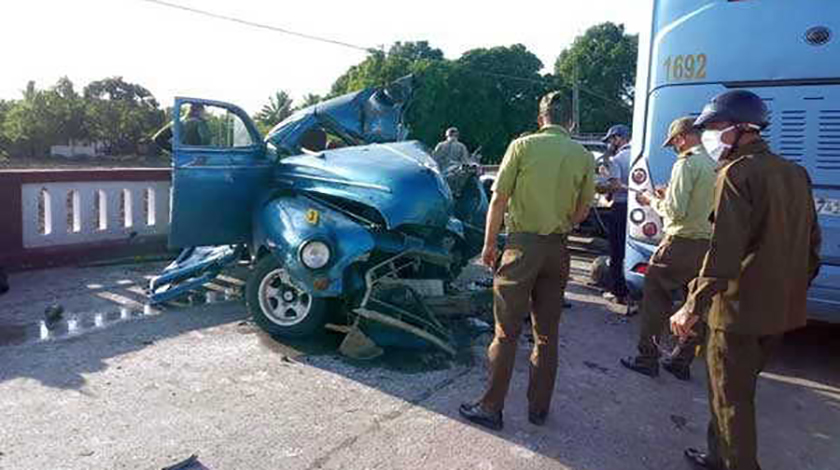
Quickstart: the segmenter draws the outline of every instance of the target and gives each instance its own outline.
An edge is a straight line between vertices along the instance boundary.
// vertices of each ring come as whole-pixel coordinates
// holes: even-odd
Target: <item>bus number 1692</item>
[[[699,79],[706,79],[707,56],[703,54],[687,55],[670,56],[665,60],[664,65],[666,69],[666,76],[668,81],[683,81]]]

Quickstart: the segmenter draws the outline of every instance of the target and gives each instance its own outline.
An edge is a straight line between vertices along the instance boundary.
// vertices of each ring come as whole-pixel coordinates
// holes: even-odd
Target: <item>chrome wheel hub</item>
[[[261,310],[269,320],[281,326],[288,327],[293,326],[303,321],[308,315],[312,306],[312,297],[293,282],[287,272],[281,267],[268,273],[262,280],[259,287],[259,302]]]

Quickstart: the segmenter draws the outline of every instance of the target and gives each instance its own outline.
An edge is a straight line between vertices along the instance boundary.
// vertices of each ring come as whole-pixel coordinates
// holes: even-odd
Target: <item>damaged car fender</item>
[[[367,255],[376,245],[372,234],[349,216],[331,209],[303,195],[290,195],[265,202],[256,222],[254,246],[267,248],[295,281],[304,289],[316,297],[337,297],[345,293],[343,274],[350,264]],[[322,243],[328,251],[327,258],[323,267],[306,266],[305,249],[309,243]]]

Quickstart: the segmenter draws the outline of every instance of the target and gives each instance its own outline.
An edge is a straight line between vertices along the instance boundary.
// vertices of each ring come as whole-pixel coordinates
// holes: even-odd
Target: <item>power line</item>
[[[583,87],[579,87],[580,90],[591,96],[599,98],[607,102],[615,104],[626,109],[630,107],[625,103],[605,96],[592,91],[588,89]]]
[[[138,0],[140,1],[174,9],[180,10],[212,18],[236,23],[281,33],[302,38],[354,49],[366,52],[373,52],[378,50],[375,48],[365,47],[333,39],[300,32],[234,17],[203,10],[160,0]]]
[[[144,2],[212,18],[276,32],[315,41],[353,49],[369,53],[382,53],[380,48],[361,46],[346,42],[301,32],[221,14],[160,0],[137,0]],[[499,78],[539,84],[552,84],[549,80],[543,78],[537,79],[475,69],[465,65],[465,70],[478,74]],[[627,104],[602,95],[578,85],[579,90],[589,95],[624,108],[628,108]],[[446,62],[446,59],[426,59],[435,62]]]

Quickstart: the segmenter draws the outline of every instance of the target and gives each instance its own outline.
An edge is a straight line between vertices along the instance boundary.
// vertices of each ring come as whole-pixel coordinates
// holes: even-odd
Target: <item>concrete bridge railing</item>
[[[0,265],[10,269],[30,268],[145,254],[164,251],[170,216],[170,169],[93,169],[89,170],[12,170],[0,172]]]

